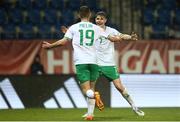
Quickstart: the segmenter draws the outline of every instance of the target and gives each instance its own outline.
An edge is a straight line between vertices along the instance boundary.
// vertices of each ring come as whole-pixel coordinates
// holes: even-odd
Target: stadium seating
[[[162,0],[162,6],[167,10],[173,10],[176,6],[176,0]]]
[[[4,0],[3,5],[1,5],[0,12],[0,39],[26,39],[43,38],[47,39],[58,38],[62,37],[63,35],[60,31],[60,27],[63,25],[69,26],[75,22],[75,11],[77,11],[81,5],[87,5],[91,8],[95,8],[94,9],[98,8],[96,1],[96,0],[64,0]]]
[[[37,25],[41,23],[42,21],[41,15],[40,14],[40,10],[38,9],[30,9],[28,12],[28,19],[29,23],[31,23]]]
[[[55,9],[62,10],[64,9],[64,0],[51,0],[50,3],[50,7]]]
[[[8,11],[9,17],[9,23],[11,23],[18,24],[23,23],[23,14],[21,10],[19,9],[17,9],[13,8],[15,9],[11,9]]]
[[[73,22],[72,20],[74,20],[74,15],[72,10],[70,9],[66,10],[65,10],[62,12],[63,18],[62,22],[63,21],[62,23],[65,25],[68,26],[74,23]]]
[[[25,9],[29,9],[32,8],[32,4],[31,0],[19,0],[18,3],[19,8]]]
[[[47,6],[47,1],[45,0],[35,0],[31,3],[33,4],[33,8],[38,9],[45,9]]]
[[[5,10],[4,9],[0,9],[0,25],[2,25],[6,24],[7,20],[7,16]]]
[[[144,10],[144,16],[143,14],[144,19],[143,17],[144,23],[143,21],[144,25],[152,25],[154,22],[154,15],[153,10],[154,9],[148,8]]]
[[[147,28],[151,27],[152,29],[152,31],[150,35],[150,38],[153,39],[169,38],[168,35],[168,30],[174,28],[174,25],[180,25],[180,10],[177,5],[177,0],[164,0],[160,1],[156,0],[145,0],[144,4],[144,8],[142,12],[143,22],[142,21],[144,29],[145,30],[149,30],[145,28]],[[176,30],[173,31],[179,31],[180,31],[180,30],[177,30],[177,28],[176,26]],[[144,33],[149,33],[145,31]]]
[[[171,11],[167,9],[163,8],[160,8],[157,13],[158,13],[158,16],[157,21],[162,24],[169,25],[171,24]]]
[[[52,38],[52,30],[51,32],[52,28],[51,25],[45,24],[41,25],[39,25],[38,28],[38,32],[39,38],[44,39],[48,39]]]
[[[57,14],[55,9],[48,9],[44,10],[44,20],[43,20],[45,24],[53,24],[57,22],[58,20]]]
[[[90,7],[91,10],[97,11],[97,5],[98,7],[97,3],[98,4],[95,0],[86,0],[85,4]]]
[[[64,34],[60,32],[62,31],[60,30],[62,25],[64,25],[60,22],[58,22],[54,25],[53,25],[52,29],[54,32],[53,33],[53,37],[56,38],[62,38]]]
[[[178,9],[176,9],[175,12],[175,16],[174,21],[176,25],[177,23],[180,27],[180,8]]]
[[[31,24],[21,24],[20,26],[19,24],[20,33],[19,38],[24,39],[34,39],[36,37],[36,33],[34,32],[33,25]]]
[[[78,10],[81,4],[81,0],[71,0],[70,2],[69,0],[69,4],[68,2],[69,6],[68,5],[65,7],[68,7],[73,10]]]
[[[146,0],[144,4],[144,6],[145,8],[154,9],[156,8],[157,0]]]
[[[156,23],[152,25],[152,31],[153,29],[151,36],[151,38],[156,39],[163,39],[167,38],[167,29],[166,25],[160,23]]]
[[[0,39],[12,38],[14,37],[18,39],[43,38],[57,38],[62,37],[63,34],[59,31],[61,25],[69,26],[77,21],[76,12],[78,8],[82,5],[86,5],[90,7],[94,12],[101,10],[99,3],[98,5],[98,0],[4,0],[3,5],[1,3],[0,10]],[[162,31],[165,27],[166,30],[175,28],[173,27],[175,24],[176,28],[175,31],[180,31],[178,27],[180,24],[180,8],[178,7],[177,0],[144,0],[143,2],[144,6],[142,6],[142,19],[141,24],[145,31],[141,33],[146,33],[147,28],[152,28],[152,32],[153,33],[149,34],[154,36],[147,36],[152,38],[156,38],[155,33],[161,31],[161,35],[168,35],[166,31]],[[42,28],[47,29],[51,28],[51,31],[47,30],[42,30]],[[41,35],[44,33],[50,33],[45,36]],[[113,25],[118,26],[112,23],[110,21],[109,25]],[[29,35],[28,37],[28,32],[36,35]],[[30,31],[26,31],[27,28]],[[12,32],[13,29],[16,32]],[[12,35],[7,34],[13,34]],[[162,36],[161,37],[165,38]]]
[[[5,39],[16,39],[17,37],[16,33],[17,35],[16,31],[17,32],[15,24],[7,24],[3,26],[5,27],[3,30],[3,34],[2,38]]]

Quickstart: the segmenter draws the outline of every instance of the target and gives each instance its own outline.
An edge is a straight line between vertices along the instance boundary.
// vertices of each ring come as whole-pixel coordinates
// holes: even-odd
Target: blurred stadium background
[[[45,40],[51,42],[64,37],[60,30],[62,25],[69,26],[78,21],[77,15],[77,11],[81,5],[86,5],[90,7],[94,16],[96,12],[103,10],[108,13],[108,25],[117,29],[123,33],[130,33],[133,31],[137,32],[141,41],[133,42],[129,41],[125,42],[116,43],[116,62],[119,69],[121,79],[129,91],[132,95],[137,106],[142,107],[147,115],[143,118],[138,118],[131,113],[129,106],[117,92],[112,84],[102,77],[97,81],[97,89],[101,94],[106,106],[105,112],[94,111],[96,112],[97,121],[129,121],[133,120],[142,121],[180,121],[180,58],[180,0],[0,0],[0,121],[14,120],[19,121],[21,120],[48,121],[54,120],[59,121],[82,121],[81,115],[86,112],[86,101],[81,91],[75,76],[72,58],[72,48],[70,44],[60,48],[59,47],[52,50],[47,50],[41,49],[41,43]]]
[[[133,30],[137,32],[143,39],[176,39],[180,38],[180,4],[179,0],[130,0],[126,1],[122,0],[69,0],[1,0],[0,5],[0,39],[43,39],[56,39],[63,36],[59,31],[61,25],[65,25],[69,26],[77,21],[77,11],[81,5],[87,5],[91,8],[94,13],[100,10],[103,10],[108,13],[109,17],[108,25],[109,25],[118,29],[122,32],[129,33]]]

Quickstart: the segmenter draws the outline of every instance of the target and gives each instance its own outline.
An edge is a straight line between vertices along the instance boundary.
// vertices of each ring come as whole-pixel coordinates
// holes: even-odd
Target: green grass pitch
[[[105,108],[102,112],[97,109],[95,111],[95,116],[94,121],[122,121],[120,122],[125,121],[180,121],[180,108],[145,108],[141,109],[147,114],[143,117],[140,117],[136,116],[130,108]],[[11,110],[0,110],[0,121],[85,121],[81,117],[86,111],[86,109],[27,109],[21,110],[23,109],[15,110]]]

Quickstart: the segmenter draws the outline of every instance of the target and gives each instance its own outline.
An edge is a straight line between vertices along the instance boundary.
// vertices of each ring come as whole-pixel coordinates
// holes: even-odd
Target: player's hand
[[[42,46],[42,48],[48,49],[52,46],[51,45],[49,42],[43,41]]]
[[[69,29],[65,26],[61,26],[61,32],[63,33],[67,33],[65,32]]]
[[[132,32],[131,35],[131,40],[136,41],[138,40],[138,37],[136,33],[134,32]]]

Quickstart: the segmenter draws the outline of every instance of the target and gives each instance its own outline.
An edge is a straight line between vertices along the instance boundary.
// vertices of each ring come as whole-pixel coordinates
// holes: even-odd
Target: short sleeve
[[[73,27],[71,26],[67,31],[64,36],[64,38],[67,38],[68,40],[72,40],[73,36]]]
[[[113,35],[120,35],[123,34],[118,31],[119,30],[114,29],[113,30]]]

